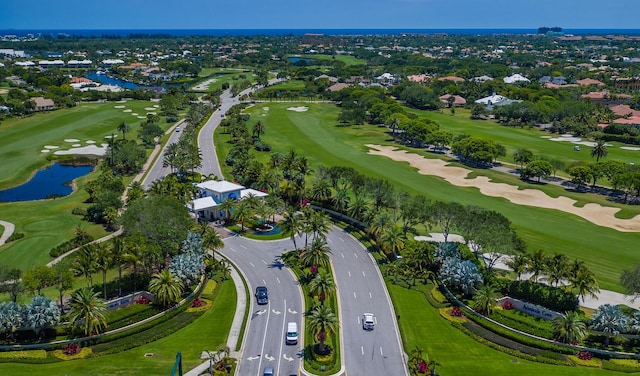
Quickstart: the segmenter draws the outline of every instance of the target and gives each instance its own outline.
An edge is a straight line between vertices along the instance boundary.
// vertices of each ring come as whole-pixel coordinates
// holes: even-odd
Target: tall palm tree
[[[97,268],[96,259],[96,254],[97,250],[95,244],[88,244],[81,249],[77,254],[72,265],[72,269],[75,275],[84,277],[88,287],[93,284],[92,279],[92,274],[96,272]]]
[[[557,253],[551,257],[547,259],[546,267],[547,266],[545,274],[546,274],[545,280],[552,286],[557,287],[560,282],[567,279],[569,270],[569,263],[566,255]]]
[[[316,179],[313,183],[310,190],[310,195],[313,199],[318,201],[323,202],[327,200],[331,197],[331,182],[327,179]]]
[[[231,212],[235,209],[237,205],[237,201],[233,199],[229,198],[227,198],[221,202],[218,206],[218,210],[224,211],[225,219],[228,221],[231,217]]]
[[[338,191],[337,191],[335,196],[332,198],[332,202],[335,210],[341,213],[345,212],[345,211],[349,205],[349,196],[347,191],[345,190],[340,190]]]
[[[96,269],[102,272],[103,297],[107,298],[106,283],[106,277],[108,270],[113,266],[113,260],[112,255],[110,250],[105,243],[97,243],[95,257]]]
[[[492,285],[488,284],[482,284],[476,291],[473,297],[473,308],[477,311],[488,315],[492,312],[496,304],[496,300],[499,294]]]
[[[524,255],[515,254],[517,255],[513,255],[507,263],[507,266],[513,270],[511,271],[516,272],[517,280],[520,280],[521,275],[525,272],[527,268],[528,258]]]
[[[357,220],[362,221],[364,217],[366,211],[369,206],[369,202],[364,197],[360,196],[356,196],[347,209],[347,214],[351,217]]]
[[[139,181],[135,181],[131,183],[127,192],[127,198],[126,200],[127,204],[130,204],[139,199],[145,196],[145,191],[142,185]]]
[[[315,266],[319,266],[324,267],[328,265],[330,260],[329,256],[332,252],[326,242],[326,240],[320,237],[316,237],[313,241],[310,247],[306,249],[301,253],[300,257],[302,262],[304,266],[308,267]]]
[[[259,140],[262,134],[264,134],[265,130],[263,123],[260,121],[258,121],[253,127],[252,132],[254,137],[257,137]]]
[[[578,344],[586,336],[587,332],[586,324],[577,312],[572,311],[565,314],[566,315],[556,317],[552,322],[553,330],[555,339],[563,343]]]
[[[89,286],[76,291],[71,297],[70,306],[69,319],[72,325],[82,325],[83,332],[86,336],[100,333],[103,330],[107,328],[107,322],[106,318],[107,308],[104,300],[99,297],[99,293],[95,293]]]
[[[371,233],[374,237],[379,238],[387,231],[393,226],[394,222],[390,213],[386,210],[380,210],[375,217],[374,217],[369,229]]]
[[[126,140],[126,136],[125,138],[126,133],[130,130],[130,125],[127,124],[123,122],[122,123],[118,125],[117,130],[122,133],[123,137],[123,140]]]
[[[585,300],[585,296],[588,295],[597,299],[597,295],[600,291],[595,275],[591,270],[589,270],[583,262],[576,262],[571,269],[567,278],[571,286],[572,290],[577,290],[577,296],[581,298],[584,304]]]
[[[596,144],[592,147],[591,152],[591,157],[596,157],[596,162],[599,162],[600,157],[601,158],[605,158],[607,155],[607,147],[604,140],[601,139],[596,141]]]
[[[335,291],[335,284],[332,276],[328,273],[319,273],[309,282],[309,290],[312,295],[317,296],[322,306],[325,300]]]
[[[242,200],[237,206],[235,211],[232,214],[232,218],[237,222],[241,223],[241,232],[245,232],[245,225],[254,215],[253,209],[250,206],[246,201],[247,200]]]
[[[298,236],[302,233],[303,225],[301,215],[297,213],[294,207],[288,207],[284,213],[283,220],[280,224],[284,232],[290,232],[290,238],[292,241],[294,246],[294,250],[298,250],[296,242],[296,236]]]
[[[529,258],[527,266],[525,271],[532,273],[531,279],[536,283],[542,272],[546,271],[547,260],[547,256],[545,255],[543,250],[538,250]]]
[[[178,162],[178,158],[180,150],[180,147],[178,143],[173,143],[168,145],[165,149],[164,153],[163,162],[164,165],[169,166],[172,174],[174,173],[174,169]]]
[[[162,306],[167,307],[177,302],[182,295],[184,288],[183,282],[168,269],[165,269],[160,272],[153,275],[149,284],[149,291],[154,294],[156,301]]]
[[[325,238],[330,229],[330,219],[328,215],[323,211],[319,210],[317,211],[313,211],[309,219],[309,229],[312,234],[314,239],[318,237]]]
[[[224,246],[222,239],[217,231],[205,222],[201,222],[198,226],[198,231],[200,234],[202,241],[204,247],[213,251],[214,252],[217,250],[222,249]]]
[[[134,291],[136,288],[136,283],[138,279],[138,274],[139,268],[143,267],[144,263],[145,254],[146,250],[141,243],[138,236],[131,236],[126,238],[126,252],[124,255],[124,260],[126,264],[131,266],[133,270],[133,284]]]
[[[110,245],[110,250],[113,263],[117,266],[118,270],[118,279],[117,284],[118,292],[118,296],[122,296],[121,282],[122,276],[122,266],[126,261],[126,257],[127,251],[125,239],[121,236],[117,236],[111,240]],[[106,293],[104,296],[106,297]]]
[[[403,232],[400,226],[395,225],[391,227],[381,235],[380,240],[381,248],[388,254],[398,254],[404,247]]]
[[[314,308],[310,315],[309,321],[310,330],[315,333],[320,343],[319,348],[320,353],[326,353],[325,341],[328,334],[331,334],[336,332],[338,325],[338,319],[329,306],[322,306]]]

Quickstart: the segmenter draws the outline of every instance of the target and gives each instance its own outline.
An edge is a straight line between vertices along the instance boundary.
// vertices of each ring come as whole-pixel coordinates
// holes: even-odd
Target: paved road
[[[263,368],[267,365],[273,366],[277,375],[297,375],[301,360],[304,340],[302,295],[298,283],[293,274],[279,259],[282,252],[293,248],[290,240],[272,241],[257,241],[240,237],[225,239],[225,245],[221,253],[239,267],[248,282],[251,295],[257,286],[267,286],[269,293],[269,304],[259,306],[252,294],[248,299],[250,303],[250,315],[236,375],[262,375]],[[299,338],[298,345],[285,345],[285,329],[288,322],[298,322]]]
[[[373,259],[363,245],[354,238],[339,228],[333,227],[327,237],[327,241],[332,251],[331,259],[333,265],[335,281],[338,287],[342,333],[344,340],[342,351],[347,376],[380,375],[409,375],[404,359],[404,353],[392,304],[378,268]],[[373,331],[365,331],[362,327],[362,315],[366,312],[374,313],[377,325]]]
[[[164,155],[164,151],[168,145],[178,142],[182,132],[176,132],[175,130],[177,126],[184,127],[183,122],[179,122],[177,125],[172,127],[166,132],[170,134],[169,139],[164,146],[160,152],[158,158],[151,166],[148,172],[141,183],[144,189],[147,190],[151,187],[153,181],[161,179],[168,175],[171,172],[169,167],[164,167],[163,162]]]

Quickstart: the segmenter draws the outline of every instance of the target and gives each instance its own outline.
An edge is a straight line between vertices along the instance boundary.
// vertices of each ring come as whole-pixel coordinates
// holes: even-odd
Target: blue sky
[[[640,0],[426,0],[178,0],[2,0],[0,11],[0,29],[239,29],[333,29],[338,28],[419,29],[474,28],[536,28],[540,26],[560,26],[566,29],[589,28],[612,28],[623,29],[640,28],[637,18],[640,8]]]

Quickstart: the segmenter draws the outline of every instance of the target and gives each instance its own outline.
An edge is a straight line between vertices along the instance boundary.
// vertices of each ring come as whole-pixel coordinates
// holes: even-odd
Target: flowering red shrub
[[[463,316],[463,312],[462,311],[459,307],[455,306],[451,309],[450,315],[454,317],[461,317]]]
[[[313,265],[309,268],[311,274],[315,275],[318,271],[318,270],[317,266]]]
[[[421,360],[418,364],[417,369],[418,373],[425,374],[429,371],[429,368],[427,363],[423,360]]]
[[[192,301],[191,307],[200,307],[205,305],[206,303],[202,301],[197,297]]]
[[[514,308],[512,301],[506,300],[502,303],[502,308],[505,310],[510,310]]]
[[[69,356],[77,354],[80,350],[80,349],[77,343],[73,343],[68,345],[63,349],[63,353],[66,355],[70,355]]]
[[[589,351],[579,351],[577,355],[579,359],[584,360],[591,360],[593,356]]]
[[[149,304],[150,301],[149,300],[145,295],[140,295],[135,299],[135,303],[138,304]]]

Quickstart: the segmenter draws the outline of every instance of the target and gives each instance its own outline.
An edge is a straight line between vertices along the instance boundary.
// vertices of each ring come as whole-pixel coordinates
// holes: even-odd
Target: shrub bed
[[[551,339],[553,338],[553,330],[549,321],[538,319],[532,316],[513,310],[498,310],[493,311],[489,317],[494,320],[514,329],[540,337]]]
[[[14,360],[35,359],[47,359],[47,354],[45,350],[22,350],[20,351],[16,351],[0,352],[0,359],[5,360]]]

